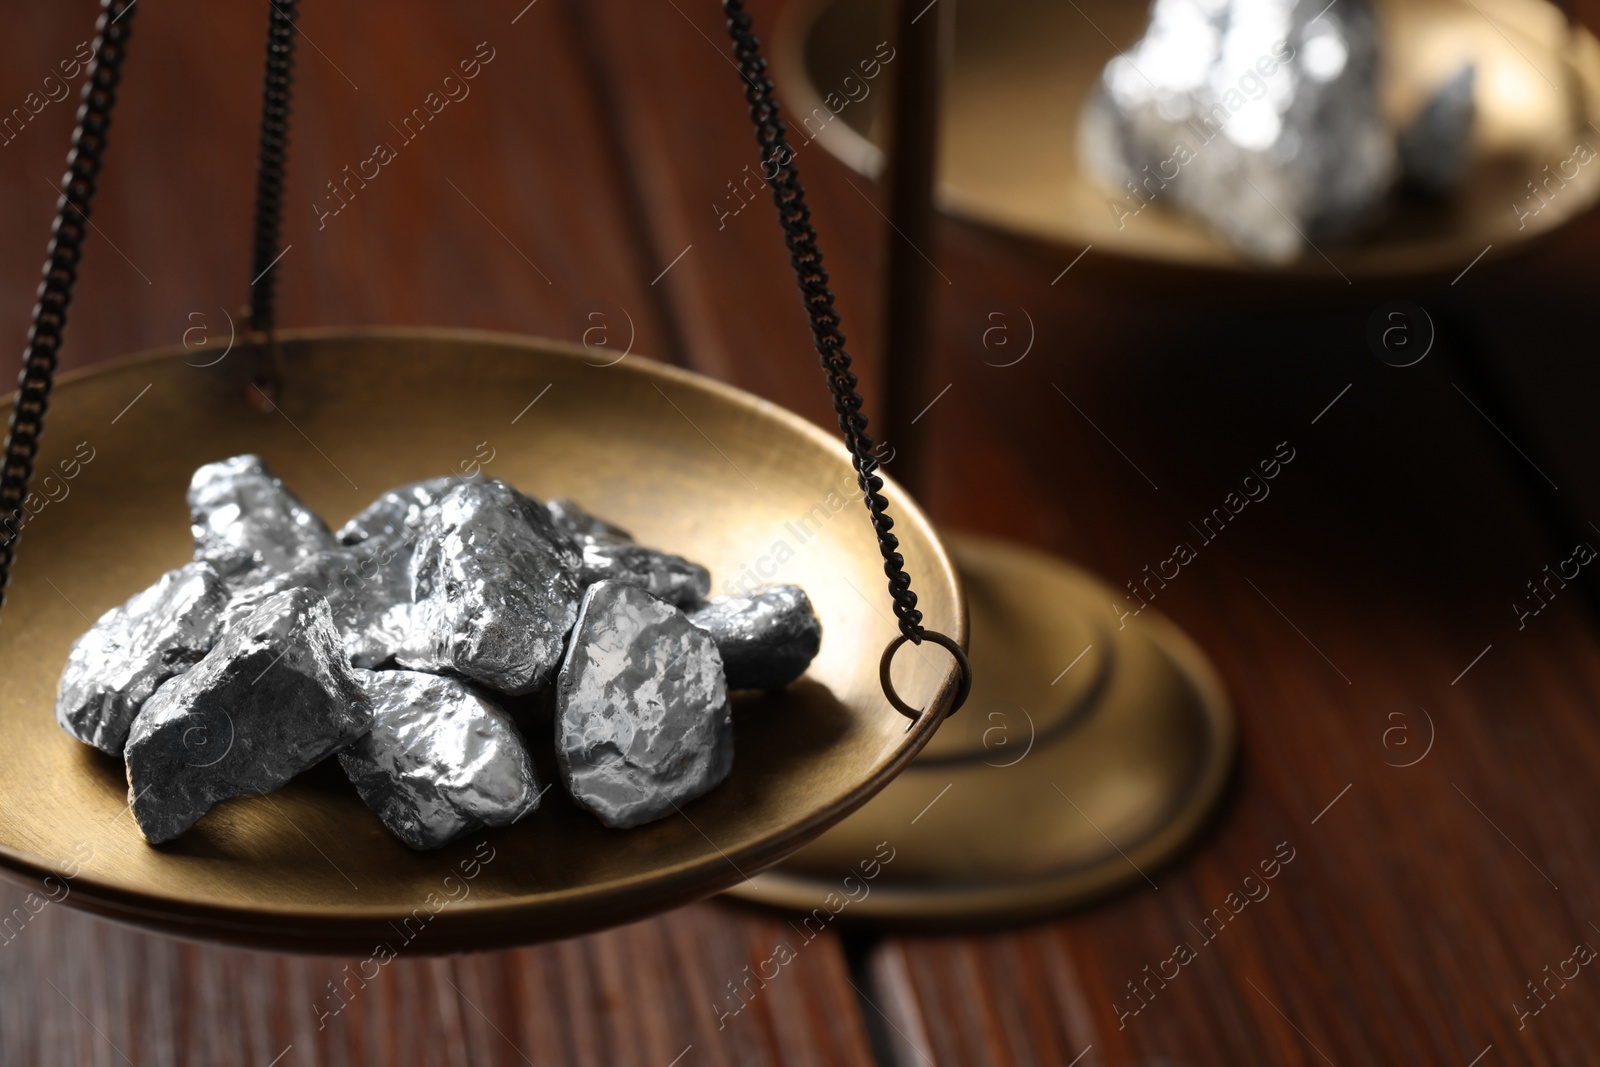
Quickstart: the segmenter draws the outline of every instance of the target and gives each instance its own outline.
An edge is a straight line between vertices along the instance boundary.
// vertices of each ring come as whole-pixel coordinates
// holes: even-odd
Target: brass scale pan
[[[451,952],[560,938],[631,920],[727,889],[784,857],[866,802],[921,750],[958,694],[958,671],[950,655],[926,645],[902,650],[894,661],[893,686],[920,714],[908,723],[880,690],[879,654],[896,635],[873,531],[854,504],[799,544],[792,533],[856,482],[850,454],[826,433],[781,408],[723,384],[639,358],[599,367],[585,351],[553,342],[463,330],[305,330],[277,335],[278,404],[263,411],[246,397],[270,366],[266,346],[245,344],[211,366],[194,366],[181,348],[152,351],[64,377],[55,390],[37,469],[74,471],[66,492],[30,518],[0,633],[0,872],[96,914],[169,933],[294,951],[359,953],[426,927],[407,951]],[[147,845],[130,815],[122,763],[66,736],[52,721],[56,682],[72,642],[95,618],[192,556],[184,488],[197,465],[255,451],[316,511],[336,525],[389,486],[450,472],[492,450],[484,471],[541,498],[572,496],[654,545],[705,563],[719,584],[755,567],[765,574],[780,541],[793,550],[776,577],[805,587],[823,624],[822,648],[804,678],[780,692],[734,696],[735,763],[728,780],[672,817],[627,831],[608,830],[553,787],[536,812],[513,827],[479,833],[434,853],[415,853],[391,836],[327,761],[275,793],[225,802],[174,843]],[[924,514],[896,485],[888,484],[901,548],[928,627],[966,645],[966,607],[951,563]],[[544,782],[556,782],[549,709],[532,700],[517,711]]]
[[[54,688],[71,643],[94,618],[191,556],[184,488],[196,465],[255,450],[320,514],[337,523],[391,485],[438,474],[490,447],[484,472],[541,497],[569,496],[592,505],[648,542],[706,563],[719,582],[771,558],[774,544],[855,476],[843,447],[803,419],[734,388],[642,359],[595,367],[591,353],[548,342],[462,330],[302,331],[280,335],[287,374],[278,411],[259,413],[245,401],[263,354],[251,348],[201,370],[181,348],[150,352],[67,377],[58,388],[40,464],[52,469],[87,441],[95,457],[30,524],[0,634],[0,752],[0,866],[33,881],[82,865],[65,900],[112,917],[181,934],[305,950],[366,952],[430,899],[452,901],[430,920],[420,951],[451,951],[560,937],[635,919],[725,889],[786,855],[864,802],[898,772],[932,735],[955,685],[950,656],[903,650],[894,662],[899,693],[928,710],[908,728],[878,687],[878,654],[897,631],[881,596],[882,568],[870,527],[850,507],[802,545],[781,575],[808,590],[824,627],[821,651],[805,677],[782,693],[737,695],[734,702],[735,762],[729,780],[676,816],[627,831],[608,830],[553,787],[528,819],[429,854],[411,851],[386,831],[336,769],[305,774],[277,793],[225,802],[175,843],[149,846],[129,815],[122,763],[68,737],[53,721]],[[897,529],[929,626],[965,641],[965,606],[949,560],[923,513],[896,492]],[[556,782],[547,712],[530,708],[523,723],[544,782]],[[512,424],[524,405],[548,388],[543,400]]]
[[[939,170],[939,204],[957,217],[1074,255],[1091,245],[1094,251],[1084,267],[1119,259],[1147,283],[1159,264],[1178,269],[1182,284],[1225,283],[1241,274],[1322,285],[1417,274],[1455,276],[1481,253],[1487,261],[1516,254],[1589,211],[1600,199],[1600,167],[1591,165],[1600,143],[1589,119],[1600,111],[1600,42],[1546,0],[1373,0],[1383,44],[1383,108],[1393,124],[1409,123],[1436,89],[1468,62],[1476,71],[1475,126],[1469,168],[1460,189],[1443,205],[1400,199],[1368,233],[1285,266],[1266,267],[1244,260],[1197,222],[1159,203],[1129,222],[1113,208],[1120,190],[1103,186],[1078,165],[1078,116],[1107,62],[1142,34],[1150,5],[1138,0],[963,0],[955,7],[948,81],[942,98]],[[802,0],[787,7],[773,63],[790,110],[823,147],[855,170],[874,176],[882,166],[883,97],[863,75],[859,61],[875,54],[892,0]]]

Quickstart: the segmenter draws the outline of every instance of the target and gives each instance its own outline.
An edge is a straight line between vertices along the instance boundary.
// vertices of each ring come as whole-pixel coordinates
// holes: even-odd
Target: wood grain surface
[[[321,1016],[346,963],[189,945],[118,928],[52,904],[0,947],[0,1063],[395,1063],[1116,1065],[1585,1064],[1600,1058],[1600,977],[1570,962],[1578,944],[1600,946],[1599,787],[1600,652],[1591,584],[1576,582],[1518,625],[1526,584],[1600,530],[1589,291],[1600,276],[1592,217],[1533,253],[1451,279],[1288,288],[1136,270],[1089,255],[1057,282],[1072,256],[950,224],[934,248],[937,320],[926,380],[947,391],[927,413],[928,506],[938,521],[1056,551],[1121,585],[1161,559],[1263,459],[1292,450],[1267,499],[1249,505],[1154,601],[1204,647],[1222,673],[1241,717],[1241,766],[1220,818],[1188,854],[1116,899],[1049,923],[999,933],[891,938],[864,930],[818,938],[744,1013],[718,1020],[728,988],[785,936],[785,917],[712,901],[597,937],[491,955],[396,961],[331,1018]],[[635,330],[635,353],[684,363],[829,424],[832,417],[769,204],[722,215],[756,155],[715,3],[656,0],[510,0],[445,11],[411,0],[372,9],[305,4],[281,289],[281,322],[478,325],[579,339],[594,313]],[[76,366],[225,328],[243,298],[264,4],[142,3],[65,359]],[[798,157],[868,398],[878,395],[879,301],[889,232],[870,186],[810,145]],[[0,150],[0,328],[20,352],[72,112],[52,103]],[[0,44],[0,110],[23,99],[90,32],[93,4],[70,0],[19,10]],[[483,40],[495,53],[471,87],[319,230],[317,199]],[[1404,369],[1379,361],[1364,337],[1374,311],[1395,298],[1427,308],[1439,335],[1427,360]],[[983,342],[994,315],[1036,331],[1029,357],[1007,368]],[[772,29],[783,3],[760,3],[757,29]]]

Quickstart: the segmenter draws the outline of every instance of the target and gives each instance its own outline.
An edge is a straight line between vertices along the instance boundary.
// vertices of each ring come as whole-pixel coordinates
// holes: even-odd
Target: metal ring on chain
[[[921,635],[923,639],[946,649],[955,658],[959,671],[958,689],[945,717],[955,714],[965,703],[970,693],[972,681],[970,664],[965,652],[956,641],[943,633],[924,629]],[[893,707],[903,715],[913,720],[920,718],[922,710],[912,707],[899,696],[893,685],[891,674],[892,662],[900,647],[911,639],[902,635],[895,638],[886,648],[880,662],[880,684],[887,698]]]
[[[6,436],[0,482],[0,601],[2,606],[19,537],[28,517],[25,508],[67,318],[108,134],[136,0],[102,0],[93,53],[85,80],[50,241]]]
[[[923,629],[922,618],[888,510],[872,438],[867,432],[867,422],[835,304],[798,173],[763,55],[743,0],[723,0],[738,69],[745,82],[745,96],[762,155],[762,176],[771,186],[784,237],[843,434],[884,561],[884,570],[902,636],[885,651],[885,664],[904,640],[920,643],[925,636],[953,649],[962,668],[962,700],[971,683],[970,666],[950,639]],[[885,666],[882,676],[886,695],[905,714],[907,706],[894,692]]]

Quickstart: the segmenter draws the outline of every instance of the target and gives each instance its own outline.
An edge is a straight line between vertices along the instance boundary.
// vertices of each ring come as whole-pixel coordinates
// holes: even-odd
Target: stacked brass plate
[[[855,480],[846,451],[825,433],[786,411],[729,387],[636,358],[616,364],[561,345],[479,333],[400,330],[281,334],[286,373],[278,408],[248,403],[262,353],[157,351],[65,378],[54,396],[36,490],[0,637],[0,869],[74,905],[166,932],[302,951],[369,953],[379,941],[411,951],[447,952],[563,937],[640,917],[729,887],[797,848],[875,794],[929,741],[955,687],[950,656],[901,654],[894,674],[899,693],[928,711],[909,727],[879,690],[878,655],[895,633],[871,526],[849,496]],[[191,555],[184,488],[197,465],[240,452],[259,452],[313,508],[337,525],[388,486],[473,465],[540,497],[574,496],[651,543],[707,563],[720,590],[778,575],[807,589],[824,624],[823,647],[807,676],[784,692],[736,700],[736,764],[727,782],[674,817],[630,831],[610,831],[572,805],[555,784],[536,813],[510,829],[483,832],[436,853],[414,853],[389,835],[332,765],[307,773],[279,793],[225,803],[171,845],[146,845],[128,813],[122,764],[70,739],[53,723],[54,686],[71,643],[94,619]],[[964,642],[967,616],[952,565],[917,507],[894,489],[896,527],[928,624]],[[534,700],[517,709],[546,783],[555,782],[547,709]]]
[[[1087,903],[1121,886],[1146,882],[1201,829],[1226,785],[1236,740],[1233,718],[1214,673],[1194,645],[1155,611],[1119,615],[1120,593],[1065,562],[989,539],[946,536],[972,610],[974,688],[966,709],[889,788],[830,832],[735,893],[748,899],[803,909],[818,923],[855,919],[930,927],[992,925],[1027,920]],[[955,12],[941,111],[936,198],[948,212],[1014,235],[1119,259],[1137,270],[1164,263],[1191,284],[1204,276],[1269,270],[1243,261],[1194,222],[1156,207],[1124,225],[1109,204],[1115,194],[1080,171],[1076,124],[1104,64],[1144,30],[1149,4],[1122,0],[961,0]],[[1401,124],[1467,60],[1477,65],[1479,115],[1471,174],[1447,207],[1400,201],[1364,240],[1304,260],[1269,272],[1310,282],[1459,269],[1485,254],[1502,255],[1589,209],[1600,196],[1600,170],[1585,161],[1549,203],[1530,205],[1528,183],[1600,135],[1587,121],[1600,104],[1600,45],[1541,0],[1377,0],[1385,48],[1386,107]],[[776,51],[777,73],[797,142],[819,144],[865,175],[878,175],[890,52],[887,0],[815,0],[792,5]]]
[[[1369,234],[1352,244],[1322,246],[1339,271],[1351,278],[1460,270],[1481,253],[1501,257],[1589,210],[1600,198],[1599,134],[1588,122],[1600,112],[1600,44],[1588,31],[1570,29],[1559,9],[1544,0],[1375,0],[1383,36],[1386,109],[1397,123],[1409,122],[1429,95],[1468,61],[1476,64],[1478,119],[1471,172],[1458,194],[1445,206],[1399,201]],[[1311,254],[1289,268],[1264,268],[1241,260],[1197,223],[1156,204],[1135,219],[1121,219],[1111,205],[1117,194],[1081,171],[1077,153],[1077,128],[1082,106],[1107,61],[1141,35],[1149,11],[1145,0],[962,0],[957,7],[949,78],[943,97],[938,199],[949,212],[972,221],[1078,252],[1092,244],[1096,254],[1212,270],[1270,272],[1343,282],[1324,258]],[[774,57],[784,103],[802,132],[862,174],[876,175],[883,161],[877,142],[886,78],[867,80],[860,65],[884,54],[885,0],[813,0],[794,5]],[[1544,180],[1546,165],[1565,178],[1557,193],[1536,200],[1528,182]],[[1580,141],[1589,152],[1573,157]]]
[[[1150,610],[1121,619],[1111,609],[1116,593],[1083,571],[1047,556],[986,538],[946,536],[969,601],[974,688],[968,702],[906,770],[867,805],[771,871],[732,891],[744,899],[854,920],[913,925],[985,926],[1020,922],[1082,904],[1129,883],[1143,884],[1203,826],[1225,786],[1234,750],[1234,723],[1220,684],[1202,655],[1179,630]],[[860,864],[877,859],[868,882]]]

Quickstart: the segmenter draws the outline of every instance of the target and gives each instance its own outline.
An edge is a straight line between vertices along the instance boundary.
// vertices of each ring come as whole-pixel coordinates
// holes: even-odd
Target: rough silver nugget
[[[476,480],[478,476],[445,476],[407,484],[387,491],[352,518],[338,531],[337,538],[344,546],[374,542],[393,544],[411,544],[427,516],[450,489],[465,481]]]
[[[353,601],[346,609],[334,600],[334,613],[356,666],[376,667],[407,648],[423,648],[427,642],[417,633],[418,615],[412,600],[411,560],[420,535],[445,495],[458,485],[483,481],[481,474],[442,476],[400,486],[384,493],[339,529],[337,537],[355,556],[353,568],[360,584],[350,591]]]
[[[677,556],[634,544],[592,541],[583,544],[580,584],[585,587],[601,581],[612,580],[626,582],[685,610],[703,603],[710,590],[711,576],[705,567]]]
[[[57,721],[67,733],[112,755],[121,756],[131,725],[141,706],[164,681],[196,664],[212,646],[230,593],[210,563],[195,562],[165,573],[154,585],[104,614],[74,643],[60,681],[55,708]]]
[[[285,487],[257,455],[240,455],[196,469],[187,494],[195,546],[195,559],[212,563],[230,586],[246,585],[289,568],[307,556],[339,546],[324,522]]]
[[[411,563],[412,598],[415,602],[416,643],[397,657],[402,667],[453,672],[510,695],[529,692],[549,681],[560,664],[565,638],[577,616],[579,555],[573,541],[554,526],[543,505],[497,480],[464,483],[449,490],[424,522]]]
[[[587,512],[570,498],[549,501],[545,506],[556,527],[569,535],[580,548],[583,558],[578,582],[582,588],[604,580],[623,581],[641,588],[686,610],[701,604],[709,593],[711,581],[707,568],[680,557],[636,544],[628,532]]]
[[[591,539],[602,539],[620,542],[630,542],[634,539],[629,532],[605,520],[592,515],[583,509],[577,502],[567,498],[557,498],[546,502],[545,507],[555,525],[576,540]]]
[[[222,634],[210,652],[187,672],[166,682],[146,701],[130,731],[125,751],[130,804],[141,831],[154,844],[177,837],[220,801],[273,790],[369,731],[372,724],[371,701],[348,663],[325,598],[307,589],[295,589],[267,597],[244,623]]]
[[[729,688],[735,689],[773,689],[785,686],[802,675],[820,648],[821,625],[804,590],[791,584],[760,587],[751,597],[716,596],[703,607],[688,614],[689,621],[711,634],[722,659]]]
[[[373,731],[339,754],[339,761],[362,797],[392,833],[414,849],[435,849],[483,826],[508,826],[537,808],[541,792],[530,755],[509,717],[458,680],[403,670],[373,672],[357,671],[373,703]]]
[[[307,588],[326,597],[352,664],[362,667],[375,667],[389,660],[415,639],[409,570],[410,550],[385,543],[364,542],[357,546],[319,553],[299,561],[292,568],[238,591],[223,616],[224,631],[249,616],[262,601],[277,593],[296,588]]]
[[[574,800],[610,827],[625,828],[659,818],[723,782],[734,758],[732,724],[722,663],[709,634],[691,624],[681,611],[637,588],[620,582],[600,582],[586,591],[558,683],[556,702],[556,754],[562,777]]]
[[[1371,218],[1395,181],[1398,153],[1379,98],[1379,33],[1369,0],[1154,0],[1145,36],[1109,62],[1080,124],[1080,150],[1088,167],[1118,190],[1108,206],[1120,229],[1138,224],[1135,217],[1151,204],[1176,206],[1193,213],[1244,256],[1268,262],[1289,262],[1307,251],[1306,244],[1346,235]]]

